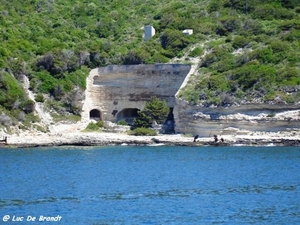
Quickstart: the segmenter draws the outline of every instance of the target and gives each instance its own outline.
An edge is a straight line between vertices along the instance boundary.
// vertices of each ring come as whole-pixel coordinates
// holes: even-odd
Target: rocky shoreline
[[[1,142],[1,147],[8,148],[21,148],[55,146],[96,146],[119,145],[129,145],[152,146],[166,145],[171,146],[240,146],[300,146],[300,132],[295,132],[265,133],[255,133],[240,135],[219,135],[218,141],[215,141],[214,137],[199,137],[194,143],[194,137],[179,134],[171,135],[143,136],[135,136],[117,133],[95,132],[85,133],[87,132],[80,132],[60,134],[43,133],[37,134],[23,134],[7,136],[7,144]],[[221,137],[225,141],[220,141]]]

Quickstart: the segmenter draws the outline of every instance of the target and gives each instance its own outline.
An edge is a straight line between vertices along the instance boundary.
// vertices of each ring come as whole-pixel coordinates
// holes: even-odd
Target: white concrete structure
[[[193,29],[186,29],[181,32],[185,35],[192,35],[193,33]]]
[[[152,65],[111,65],[91,70],[87,79],[85,95],[85,100],[82,109],[82,122],[88,122],[91,120],[99,120],[117,122],[121,120],[125,120],[131,122],[137,115],[138,110],[143,110],[146,103],[154,96],[166,101],[169,107],[173,109],[175,105],[175,95],[185,79],[190,70],[191,66],[184,64],[154,64]]]
[[[151,25],[148,25],[144,26],[144,40],[147,41],[150,39],[155,35],[155,30]]]

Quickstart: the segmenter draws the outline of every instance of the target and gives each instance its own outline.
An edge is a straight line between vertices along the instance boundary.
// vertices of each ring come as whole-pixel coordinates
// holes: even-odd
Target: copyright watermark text
[[[2,221],[5,222],[59,222],[62,220],[62,216],[59,215],[55,216],[46,216],[42,215],[36,216],[29,215],[25,216],[9,215],[5,215],[2,217]]]

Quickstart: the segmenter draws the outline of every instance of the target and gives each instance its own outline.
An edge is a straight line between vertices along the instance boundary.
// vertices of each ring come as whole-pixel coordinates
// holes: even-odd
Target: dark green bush
[[[143,111],[149,115],[150,115],[152,119],[156,121],[158,123],[163,123],[169,113],[169,108],[166,102],[166,101],[158,99],[155,95],[154,97],[152,97],[150,101],[146,103],[145,107]]]
[[[218,11],[221,7],[222,6],[222,2],[218,0],[211,0],[209,3],[207,9],[208,7],[208,12],[210,13]]]
[[[300,40],[300,28],[299,30],[293,29],[292,29],[290,31],[283,36],[283,39],[289,42],[297,41]]]
[[[232,42],[232,46],[236,49],[241,48],[243,48],[248,45],[251,40],[248,38],[241,36],[238,36],[234,37],[234,38]]]
[[[235,70],[234,77],[238,82],[243,91],[246,91],[253,88],[259,88],[263,86],[268,84],[272,84],[275,80],[276,76],[276,71],[273,67],[265,65],[264,65],[247,64]]]
[[[220,20],[220,24],[219,29],[223,30],[221,31],[223,32],[219,33],[221,35],[225,35],[232,32],[236,31],[240,28],[241,24],[240,20],[236,17],[232,16],[225,16],[227,17],[222,17]],[[218,31],[216,32],[218,33]]]
[[[25,101],[23,108],[24,112],[28,114],[29,113],[30,113],[34,112],[35,108],[35,102],[31,100],[26,100],[28,101]]]
[[[150,115],[143,111],[139,111],[138,113],[138,117],[134,119],[133,124],[134,122],[134,127],[144,127],[146,128],[151,127],[153,120]]]
[[[103,121],[99,120],[101,121],[97,121],[95,124],[95,122],[91,122],[87,125],[86,130],[97,131],[101,128],[103,128]]]
[[[0,75],[0,103],[2,107],[3,105],[6,109],[10,110],[14,108],[14,103],[18,101],[22,102],[25,101],[25,92],[21,85],[18,82],[11,74],[5,72],[1,74]]]
[[[41,94],[37,94],[35,97],[35,101],[40,102],[44,102],[45,100],[43,95]]]
[[[204,50],[200,47],[196,47],[196,48],[192,50],[189,54],[190,57],[198,57],[202,55],[203,51]]]
[[[284,31],[287,31],[293,28],[299,30],[300,28],[300,21],[298,20],[295,19],[291,20],[287,20],[281,21],[281,23],[279,27]],[[300,7],[299,8],[300,10]]]
[[[272,63],[274,62],[274,58],[272,57],[274,57],[272,49],[268,48],[260,48],[262,49],[257,49],[253,51],[249,54],[250,58],[250,59],[254,60],[255,59],[261,62],[262,63]]]
[[[300,70],[299,68],[287,66],[283,68],[278,71],[277,82],[278,82],[280,86],[296,86],[300,84]]]
[[[38,90],[43,93],[49,93],[54,90],[57,86],[57,80],[47,72],[45,71],[41,72],[38,72],[33,75],[35,77],[42,82],[37,83],[37,80],[31,84],[35,86],[33,87],[37,87]]]
[[[100,120],[96,122],[96,124],[99,128],[103,128],[104,126],[104,122],[101,120]]]
[[[117,122],[117,125],[122,125],[127,126],[128,124],[125,120],[121,120]]]
[[[154,130],[149,128],[142,127],[138,127],[140,128],[137,128],[129,132],[129,134],[139,136],[156,136],[157,134],[158,133]]]
[[[150,101],[146,103],[144,110],[138,112],[138,117],[134,119],[134,127],[147,127],[145,128],[151,127],[151,126],[154,120],[155,121],[160,124],[164,122],[165,122],[170,110],[167,104],[164,100],[160,100],[156,96],[152,97]]]
[[[160,38],[161,44],[164,49],[169,51],[173,53],[172,55],[176,56],[181,50],[188,46],[191,42],[189,38],[189,37],[183,35],[181,31],[166,29],[162,34]]]
[[[210,76],[208,83],[208,89],[222,91],[228,91],[229,89],[228,81],[225,77],[220,74],[218,74]]]
[[[213,63],[223,60],[221,59],[226,59],[228,58],[230,54],[229,53],[226,49],[221,48],[217,46],[216,47],[215,46],[211,52],[212,53],[207,54],[204,58],[201,63],[201,66],[206,67],[210,67]]]

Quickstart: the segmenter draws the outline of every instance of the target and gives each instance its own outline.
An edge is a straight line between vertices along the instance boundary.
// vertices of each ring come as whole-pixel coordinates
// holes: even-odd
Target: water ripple
[[[125,193],[127,192],[108,193],[104,193],[92,198],[95,199],[99,198],[106,200],[128,200],[146,198],[173,198],[171,197],[178,198],[186,198],[195,196],[206,195],[217,195],[232,194],[236,193],[241,194],[247,194],[256,193],[261,194],[270,191],[295,191],[300,185],[286,185],[288,186],[280,185],[248,185],[250,186],[230,187],[222,189],[207,188],[201,189],[176,189],[159,191],[139,192],[133,192]]]
[[[47,198],[40,198],[32,200],[28,200],[14,199],[0,200],[0,208],[2,208],[8,206],[16,206],[33,205],[49,203],[57,202],[62,201],[80,202],[80,199],[73,197],[65,197],[57,198],[53,197],[49,197]]]

